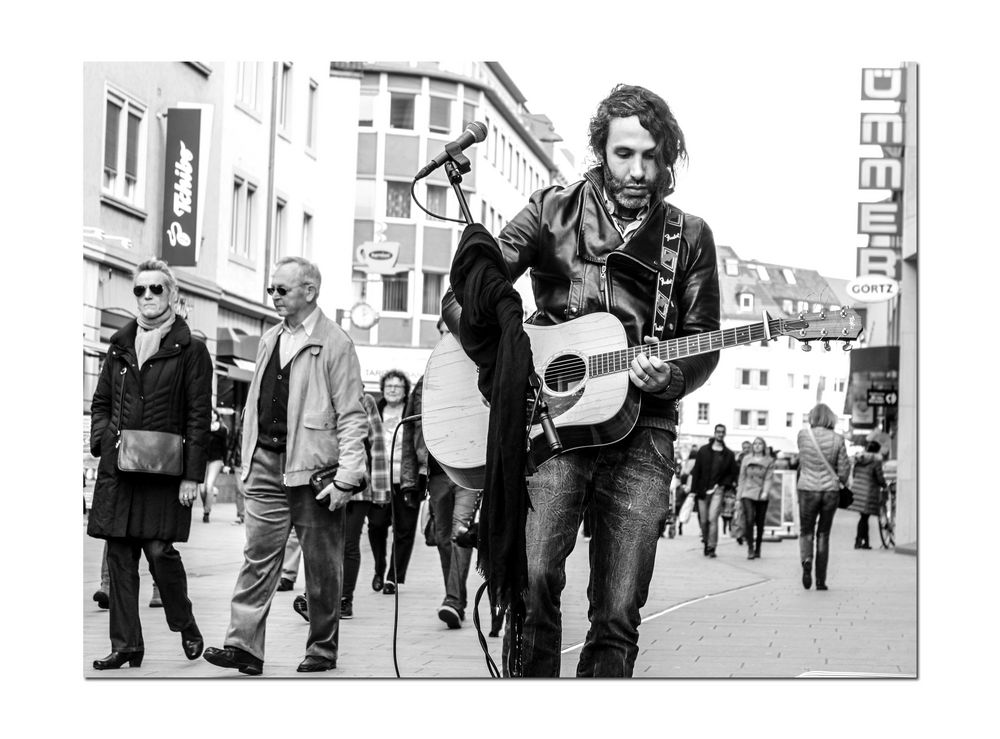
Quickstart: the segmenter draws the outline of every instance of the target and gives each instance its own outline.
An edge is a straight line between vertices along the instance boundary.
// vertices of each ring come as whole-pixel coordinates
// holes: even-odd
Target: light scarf
[[[149,320],[141,315],[137,318],[138,327],[135,340],[135,347],[138,365],[141,368],[147,359],[153,356],[158,350],[163,338],[167,334],[174,323],[176,317],[172,307],[168,307],[166,311],[157,318]]]

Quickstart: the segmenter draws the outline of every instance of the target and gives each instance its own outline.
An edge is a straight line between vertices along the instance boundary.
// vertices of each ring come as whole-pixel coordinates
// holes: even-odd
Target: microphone
[[[485,125],[477,121],[473,121],[457,139],[445,145],[445,150],[435,157],[416,174],[415,180],[425,177],[451,159],[458,153],[472,145],[484,141],[487,136],[487,129]]]

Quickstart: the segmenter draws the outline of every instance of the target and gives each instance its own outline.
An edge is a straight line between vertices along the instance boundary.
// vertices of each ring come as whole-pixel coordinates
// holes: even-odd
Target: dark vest
[[[287,438],[287,411],[289,392],[290,363],[284,367],[280,367],[280,352],[281,334],[274,347],[261,379],[258,401],[258,445],[276,452],[284,452]]]

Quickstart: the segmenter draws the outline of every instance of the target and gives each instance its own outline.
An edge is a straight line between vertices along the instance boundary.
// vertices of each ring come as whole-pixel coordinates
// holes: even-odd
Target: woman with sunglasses
[[[153,258],[137,265],[133,280],[138,316],[113,335],[92,402],[91,452],[100,458],[92,508],[88,523],[88,535],[106,540],[110,583],[109,602],[111,654],[92,663],[96,670],[142,665],[144,651],[138,604],[140,552],[144,553],[159,590],[169,630],[180,632],[182,649],[187,659],[198,659],[203,649],[203,639],[193,615],[183,563],[173,543],[187,541],[191,522],[191,506],[205,477],[212,399],[212,361],[204,343],[194,338],[185,320],[174,312],[179,287],[167,263]],[[182,472],[180,476],[122,471],[118,469],[119,434],[122,429],[166,432],[182,435]]]

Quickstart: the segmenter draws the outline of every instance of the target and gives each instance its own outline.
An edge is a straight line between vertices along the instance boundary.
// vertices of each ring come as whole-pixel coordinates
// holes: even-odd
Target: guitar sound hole
[[[583,358],[574,354],[566,354],[555,358],[547,365],[544,371],[544,382],[550,392],[561,393],[574,391],[582,382],[586,374],[586,364]]]

